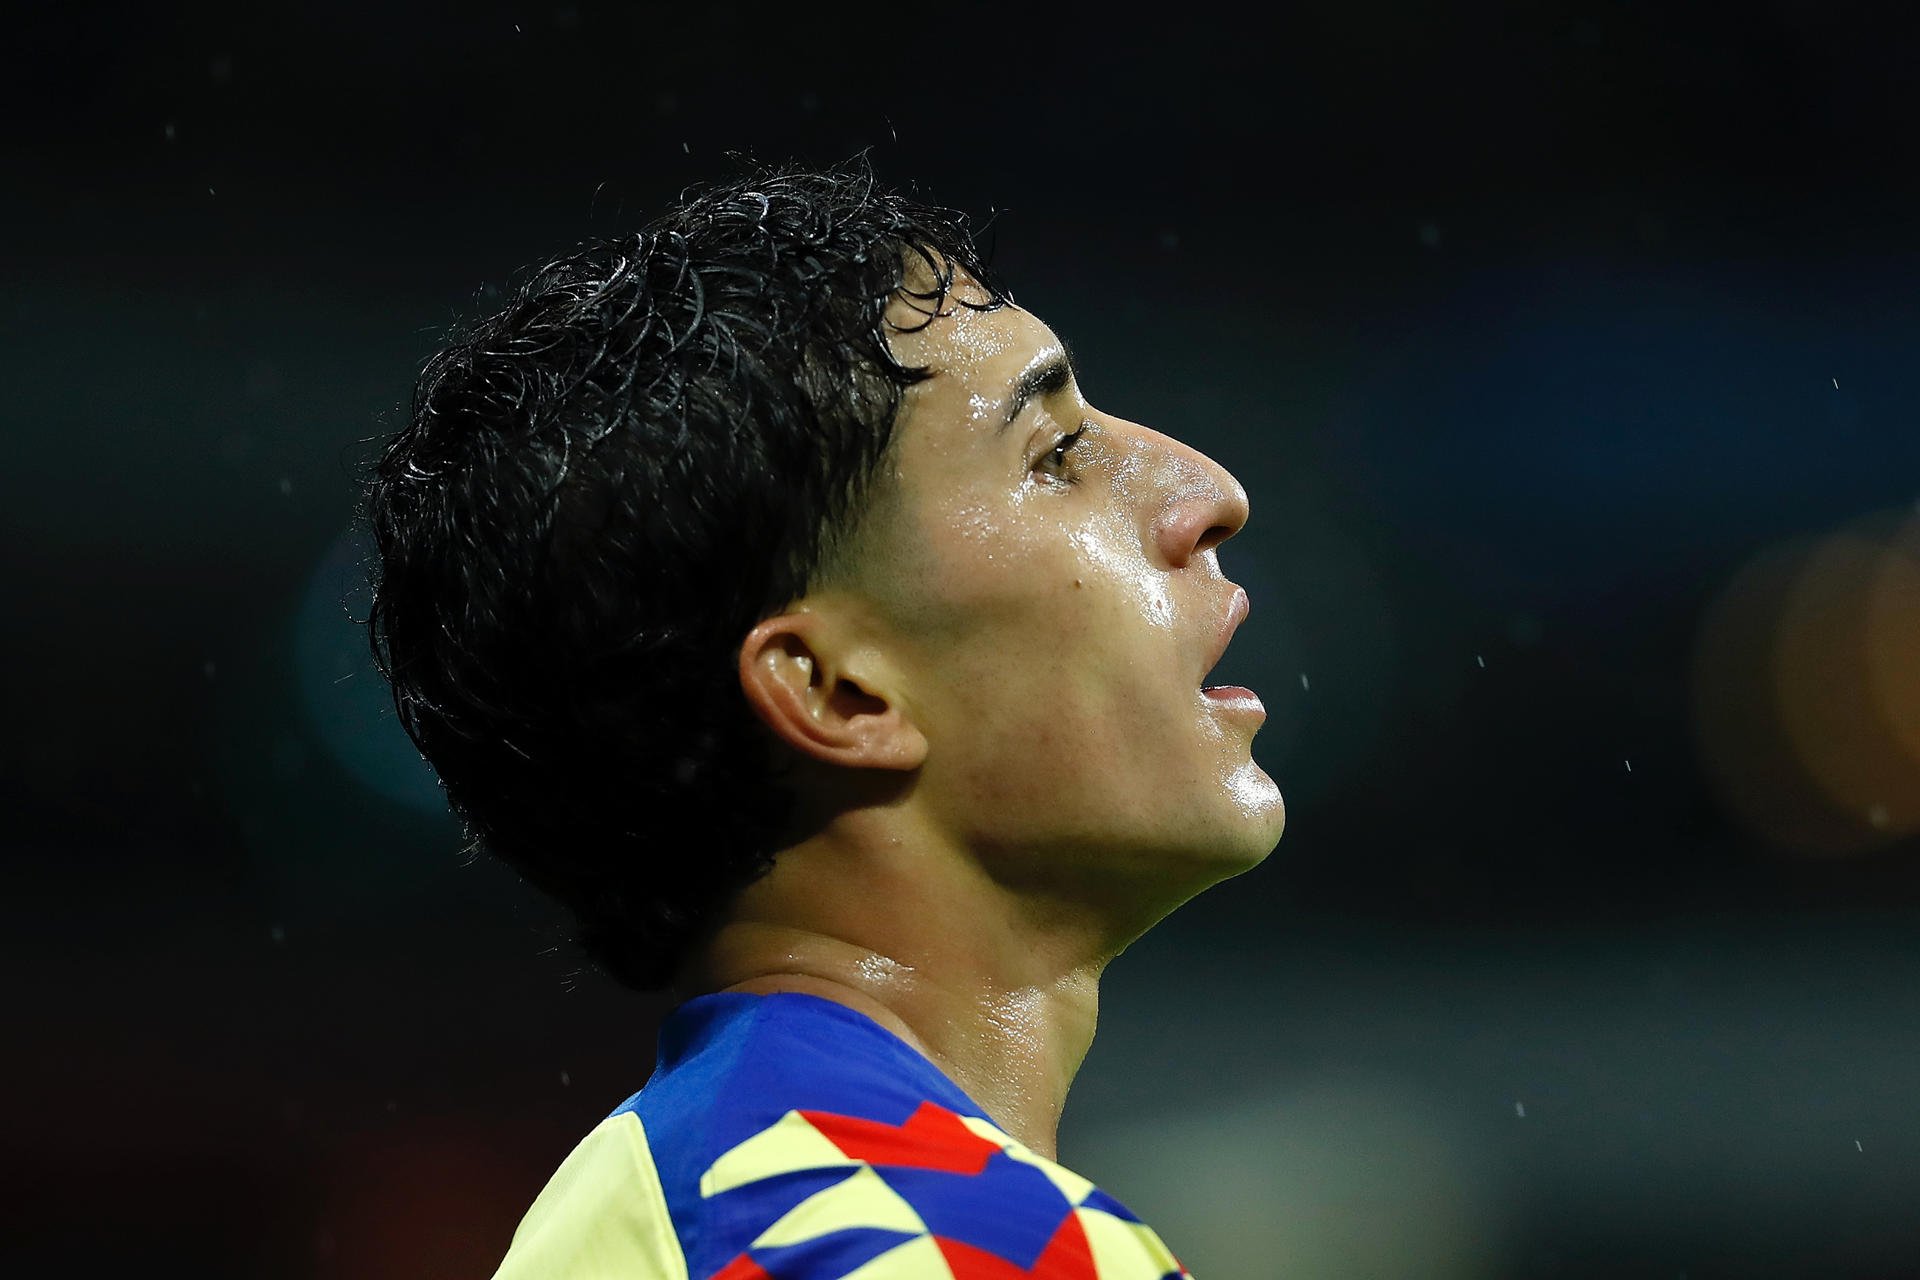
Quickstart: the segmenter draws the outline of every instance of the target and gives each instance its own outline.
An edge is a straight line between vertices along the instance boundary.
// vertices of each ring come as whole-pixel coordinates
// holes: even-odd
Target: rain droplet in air
[[[1515,1113],[1517,1118],[1525,1118],[1525,1111],[1524,1104],[1516,1099],[1514,1105]]]
[[[1483,669],[1485,668],[1485,664],[1483,655],[1476,655],[1476,660],[1479,667]]]
[[[1308,676],[1303,672],[1300,677],[1301,683],[1303,690],[1309,689],[1309,683]]]
[[[1625,765],[1627,772],[1631,773],[1631,767],[1630,760],[1622,761]]]
[[[560,1082],[563,1087],[570,1086],[570,1075],[567,1071],[563,1070],[559,1073]]]

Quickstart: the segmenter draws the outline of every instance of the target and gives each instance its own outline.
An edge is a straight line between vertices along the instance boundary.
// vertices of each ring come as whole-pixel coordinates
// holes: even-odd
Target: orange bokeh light
[[[1739,571],[1705,610],[1697,633],[1693,665],[1693,726],[1703,762],[1729,812],[1756,836],[1784,851],[1823,856],[1870,852],[1920,830],[1920,521],[1903,512],[1870,514],[1829,535],[1784,543],[1763,551]]]

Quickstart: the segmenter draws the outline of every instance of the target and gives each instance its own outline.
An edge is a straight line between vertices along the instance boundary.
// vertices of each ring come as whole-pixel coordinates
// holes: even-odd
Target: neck
[[[1103,947],[1097,930],[1065,924],[1077,913],[1037,911],[971,873],[930,874],[938,859],[912,859],[897,877],[862,859],[863,875],[848,876],[849,861],[799,848],[783,851],[773,871],[743,892],[730,914],[691,959],[674,990],[682,999],[709,992],[804,993],[831,999],[867,1015],[924,1056],[989,1113],[987,1118],[1038,1154],[1056,1159],[1058,1126],[1069,1088],[1092,1043],[1097,1019],[1099,976],[1116,948]]]

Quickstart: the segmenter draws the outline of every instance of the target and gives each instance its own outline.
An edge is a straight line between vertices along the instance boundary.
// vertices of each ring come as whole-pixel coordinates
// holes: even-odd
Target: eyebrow
[[[1015,383],[1007,403],[1005,414],[996,435],[1013,423],[1036,395],[1053,393],[1064,389],[1070,380],[1077,376],[1071,351],[1064,339],[1058,339],[1059,346],[1023,371]]]

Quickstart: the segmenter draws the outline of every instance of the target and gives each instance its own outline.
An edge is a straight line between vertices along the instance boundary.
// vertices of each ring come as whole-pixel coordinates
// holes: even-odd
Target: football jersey
[[[561,1164],[521,1222],[495,1280],[1191,1280],[1157,1235],[1114,1197],[1008,1135],[929,1060],[865,1014],[809,993],[716,993],[688,1000],[670,1013],[660,1030],[656,1069],[643,1088],[593,1129]]]

